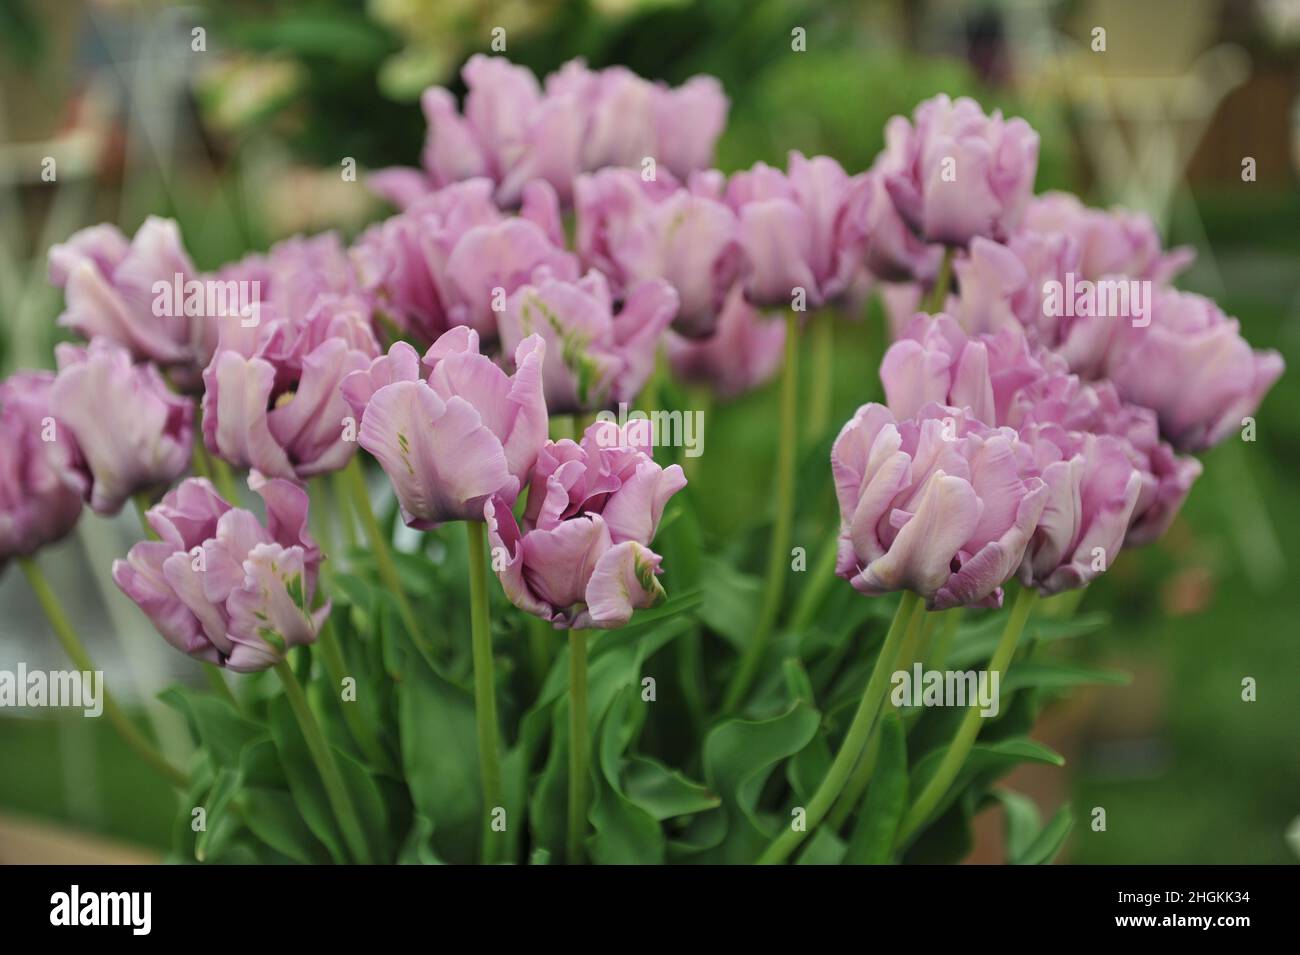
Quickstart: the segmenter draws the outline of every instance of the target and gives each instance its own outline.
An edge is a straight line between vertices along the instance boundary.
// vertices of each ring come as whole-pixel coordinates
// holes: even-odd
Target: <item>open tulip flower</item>
[[[631,288],[617,313],[607,279],[600,272],[592,271],[574,283],[548,277],[514,291],[499,319],[503,348],[511,349],[535,334],[547,342],[549,359],[542,369],[548,410],[557,414],[601,408],[636,397],[653,372],[658,341],[678,310],[678,295],[671,285],[660,279],[647,280]]]
[[[421,170],[396,167],[373,174],[370,187],[400,207],[408,207],[425,193],[469,178],[488,177],[495,185],[496,199],[504,206],[516,205],[527,182],[548,182],[567,203],[576,175],[609,166],[639,166],[645,157],[655,157],[667,170],[682,177],[707,166],[726,119],[728,102],[715,78],[696,76],[675,89],[652,83],[619,66],[593,72],[580,60],[572,60],[540,83],[530,71],[503,58],[475,55],[468,60],[461,74],[468,91],[461,114],[451,93],[439,86],[425,90],[421,102],[428,128]]]
[[[359,444],[377,458],[394,487],[406,524],[426,530],[449,520],[482,520],[484,502],[495,496],[512,505],[529,474],[547,435],[548,419],[542,381],[546,343],[535,334],[521,340],[514,352],[516,371],[511,377],[479,351],[478,334],[464,326],[445,332],[424,356],[428,377],[421,377],[419,354],[407,343],[399,342],[367,369],[352,373],[343,384],[343,393],[360,419]]]
[[[182,284],[199,275],[182,244],[176,222],[151,216],[145,221],[129,243],[118,228],[105,224],[83,229],[49,251],[48,267],[50,282],[64,291],[66,307],[58,322],[85,338],[103,337],[127,347],[135,358],[153,361],[163,366],[200,367],[191,343],[193,317],[186,315],[183,308],[155,309],[154,283],[161,282],[172,288],[178,275]]]
[[[455,325],[469,325],[486,338],[496,337],[496,315],[508,295],[541,271],[573,280],[578,275],[577,259],[565,250],[559,208],[554,190],[544,182],[534,181],[523,190],[523,207],[518,217],[506,216],[492,204],[490,180],[474,178],[423,196],[401,213],[366,231],[352,251],[366,291],[375,299],[382,314],[400,328],[431,341]]]
[[[567,439],[545,445],[532,474],[522,531],[505,499],[496,496],[484,507],[493,554],[500,554],[498,575],[508,598],[520,608],[560,627],[608,629],[625,625],[635,609],[652,606],[664,596],[656,577],[662,559],[649,548],[668,500],[687,483],[679,465],[661,468],[648,454],[653,444],[648,420],[619,425],[599,420],[585,431],[580,444]]]
[[[715,172],[693,174],[686,186],[679,185],[668,173],[648,182],[635,169],[613,168],[579,177],[575,185],[576,243],[583,262],[609,276],[617,295],[645,280],[660,278],[670,282],[682,301],[673,329],[691,339],[711,336],[724,302],[737,277],[742,260],[736,215],[722,200],[723,178]]]
[[[88,484],[77,445],[52,416],[51,392],[56,378],[51,372],[20,372],[0,381],[0,442],[6,450],[0,461],[0,568],[13,557],[30,557],[41,548],[62,539],[78,522]]]
[[[425,89],[420,168],[381,168],[368,184],[396,207],[356,231],[293,237],[200,273],[171,221],[149,217],[131,239],[112,225],[82,229],[48,252],[49,279],[65,296],[56,372],[18,372],[0,384],[0,567],[21,571],[78,671],[95,671],[36,555],[75,527],[135,502],[146,522],[107,528],[137,540],[111,568],[114,582],[206,681],[162,696],[186,714],[197,743],[185,769],[172,765],[122,705],[103,708],[125,744],[177,788],[176,860],[371,863],[892,863],[960,857],[972,814],[999,802],[1011,821],[1007,852],[1017,862],[1049,861],[1070,830],[1068,809],[1042,825],[1003,788],[1010,763],[1052,755],[1029,735],[1043,698],[1090,676],[1022,643],[1090,629],[1069,618],[1081,599],[1186,608],[1184,575],[1227,572],[1203,533],[1204,507],[1236,508],[1222,528],[1267,530],[1242,461],[1241,490],[1183,508],[1205,465],[1193,455],[1224,443],[1267,450],[1286,435],[1248,444],[1285,365],[1210,299],[1172,287],[1192,252],[1167,246],[1148,215],[1090,208],[1066,192],[1034,193],[1040,137],[1026,122],[941,93],[888,122],[883,150],[852,163],[790,150],[783,169],[734,155],[753,130],[728,137],[727,172],[709,167],[729,109],[720,80],[697,76],[676,87],[574,59],[543,79],[503,57],[472,54],[462,67],[463,89]],[[1242,566],[1263,585],[1273,550],[1238,539]],[[242,507],[233,469],[265,503],[264,517]],[[453,64],[399,57],[390,64],[441,76]],[[520,31],[532,60],[555,38]],[[900,674],[921,683],[910,702],[894,697]],[[405,135],[359,138],[372,156]],[[1153,579],[1177,560],[1178,588]],[[190,807],[206,809],[207,829],[191,828]],[[1133,554],[1172,530],[1166,547]]]
[[[314,610],[312,604],[322,554],[307,530],[308,498],[305,491],[290,481],[253,479],[249,484],[264,500],[268,517],[264,525],[251,512],[225,502],[206,479],[186,479],[146,515],[158,539],[134,544],[125,560],[115,561],[112,576],[124,593],[141,608],[168,643],[191,656],[240,672],[264,670],[281,660],[291,647],[313,643],[329,611],[329,602]]]
[[[733,175],[727,185],[725,199],[738,215],[744,259],[744,284],[747,296],[754,304],[790,306],[795,289],[805,290],[808,306],[819,306],[846,292],[859,266],[861,251],[857,244],[858,228],[847,216],[855,185],[837,161],[823,155],[809,159],[793,150],[785,173],[762,163]]]
[[[962,246],[978,235],[1000,240],[1008,238],[1019,226],[1033,192],[1039,149],[1039,136],[1022,118],[1004,119],[999,111],[988,116],[974,100],[964,97],[953,100],[943,93],[918,105],[910,122],[906,117],[893,117],[886,126],[886,150],[877,167],[902,218],[926,241]]]
[[[347,438],[352,418],[339,386],[349,373],[365,369],[380,350],[371,329],[369,304],[353,296],[324,295],[316,299],[306,317],[299,322],[265,307],[256,327],[224,323],[216,353],[204,373],[203,430],[207,447],[229,463],[254,469],[267,476],[300,480],[343,468],[355,452],[356,442]]]
[[[133,365],[128,350],[102,337],[84,348],[64,343],[55,348],[60,370],[49,395],[59,423],[71,433],[89,476],[89,505],[99,514],[115,514],[132,495],[169,485],[188,468],[194,437],[194,401],[171,392],[154,364]]]
[[[931,609],[1002,604],[1002,585],[1016,573],[1047,501],[1048,489],[1038,476],[1021,477],[1023,450],[1013,429],[990,429],[958,409],[929,404],[914,417],[898,420],[884,405],[865,404],[842,429],[833,446],[831,458],[841,516],[840,548],[836,572],[867,595],[907,589],[923,596]]]

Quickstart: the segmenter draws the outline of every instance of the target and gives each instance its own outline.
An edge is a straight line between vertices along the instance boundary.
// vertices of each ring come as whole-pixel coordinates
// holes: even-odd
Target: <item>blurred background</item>
[[[884,121],[934,93],[967,94],[1029,120],[1043,137],[1038,189],[1069,188],[1097,206],[1120,203],[1150,213],[1170,243],[1195,245],[1199,259],[1178,284],[1216,298],[1256,347],[1278,348],[1296,370],[1300,356],[1300,0],[987,0],[983,2],[831,0],[223,0],[190,4],[122,0],[0,0],[0,371],[51,365],[61,299],[45,280],[45,252],[79,227],[108,220],[132,232],[148,213],[175,217],[199,268],[211,268],[293,233],[335,228],[350,236],[388,210],[339,170],[349,156],[363,169],[416,163],[425,131],[417,94],[432,83],[461,92],[459,66],[504,26],[509,58],[544,74],[574,56],[677,83],[700,71],[719,76],[733,104],[717,163],[727,172],[761,159],[783,164],[787,149],[834,155],[851,173],[866,168],[882,145]],[[1214,451],[1181,519],[1158,546],[1127,554],[1085,596],[1082,613],[1106,612],[1110,622],[1072,644],[1078,660],[1131,673],[1130,684],[1077,690],[1047,711],[1034,734],[1067,755],[1066,769],[1023,770],[1006,781],[1049,813],[1070,798],[1081,820],[1060,861],[1084,863],[1283,863],[1300,859],[1300,539],[1300,498],[1295,491],[1300,452],[1300,390],[1295,373],[1283,377],[1260,410],[1257,442],[1229,441]],[[0,862],[159,859],[170,842],[174,796],[134,761],[105,722],[47,710],[0,710]],[[110,582],[106,568],[140,535],[129,508],[116,523],[86,516],[73,536],[41,557],[53,579],[77,582],[62,596],[113,688],[147,719],[166,750],[184,759],[187,732],[155,695],[171,680],[199,681],[188,659],[168,649]],[[63,659],[19,574],[0,575],[0,668],[62,669]],[[717,411],[708,428],[709,457],[764,468],[772,453],[771,388]],[[836,415],[875,397],[879,305],[837,340]],[[714,541],[740,541],[764,501],[724,488],[724,468],[702,474]],[[981,814],[972,861],[1001,860],[1000,810]],[[1106,809],[1106,833],[1087,828],[1093,806]],[[1244,678],[1257,681],[1257,701],[1242,701]],[[792,30],[806,31],[806,51],[792,51]],[[1254,180],[1243,181],[1244,159],[1254,159]]]

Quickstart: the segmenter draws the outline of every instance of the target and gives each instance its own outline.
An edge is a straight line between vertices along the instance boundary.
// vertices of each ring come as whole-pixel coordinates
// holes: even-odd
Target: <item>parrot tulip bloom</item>
[[[623,427],[600,420],[589,427],[579,444],[570,440],[548,443],[538,456],[532,475],[522,531],[505,499],[494,497],[484,508],[495,567],[508,599],[515,605],[559,627],[611,629],[627,624],[634,610],[652,606],[664,597],[657,576],[662,559],[649,548],[668,500],[687,483],[679,465],[662,468],[648,455],[652,446],[649,423],[632,421]]]
[[[432,341],[454,325],[469,324],[485,339],[496,337],[496,311],[505,303],[496,301],[532,279],[534,272],[544,267],[559,277],[577,278],[577,259],[565,250],[558,202],[554,190],[542,182],[533,182],[523,191],[524,201],[519,217],[507,217],[493,205],[489,180],[477,179],[449,186],[419,199],[403,212],[365,231],[351,251],[365,291],[376,301],[381,312],[399,328]]]
[[[677,89],[648,81],[619,66],[593,72],[580,60],[572,60],[546,78],[544,87],[530,71],[501,57],[471,56],[461,72],[468,91],[461,114],[451,93],[439,87],[426,90],[420,101],[429,127],[421,159],[423,170],[394,168],[379,171],[370,178],[371,188],[401,208],[407,208],[423,194],[467,179],[485,177],[493,182],[496,201],[506,208],[517,204],[528,182],[548,182],[564,202],[570,201],[575,176],[607,166],[638,166],[648,157],[681,178],[710,164],[714,145],[724,126],[728,104],[717,80],[707,76],[694,77]]]
[[[683,381],[709,385],[720,398],[733,398],[759,387],[774,377],[779,370],[784,352],[786,329],[785,323],[766,319],[745,299],[741,289],[735,286],[718,317],[716,331],[710,338],[696,341],[671,333],[666,338],[667,355],[674,375]]]
[[[854,177],[846,209],[847,241],[859,247],[863,264],[872,275],[887,282],[899,282],[911,280],[932,281],[938,273],[943,255],[942,246],[924,243],[904,222],[890,198],[883,175],[873,169],[862,175]]]
[[[1195,251],[1189,247],[1181,247],[1165,252],[1158,231],[1149,216],[1121,209],[1104,210],[1087,207],[1075,196],[1061,192],[1048,192],[1030,199],[1021,225],[1026,232],[1069,235],[1080,245],[1080,270],[1084,278],[1094,280],[1116,275],[1148,280],[1158,284],[1167,284],[1195,259]]]
[[[233,323],[223,324],[220,346],[204,374],[203,429],[206,447],[230,463],[255,469],[267,476],[300,480],[343,468],[355,451],[355,442],[346,436],[352,420],[338,386],[349,373],[364,369],[380,351],[370,326],[368,304],[356,297],[319,296],[305,320],[296,322],[267,308],[258,326],[246,328]]]
[[[9,558],[33,556],[41,547],[58,541],[73,529],[81,513],[87,484],[75,440],[52,417],[51,391],[56,377],[49,372],[20,372],[0,381],[0,441],[6,452],[0,459],[0,568]]]
[[[388,354],[344,380],[342,392],[360,420],[359,444],[377,458],[394,487],[404,521],[413,528],[428,529],[450,520],[482,520],[485,501],[495,496],[512,506],[547,437],[548,419],[542,382],[545,342],[535,334],[521,341],[514,351],[516,374],[509,376],[479,351],[479,336],[471,329],[457,326],[438,339],[423,358],[429,369],[427,380],[421,378],[418,353],[404,341],[394,344]]]
[[[740,225],[740,238],[744,253],[744,283],[747,297],[757,305],[790,305],[795,289],[804,289],[809,307],[818,307],[846,292],[861,262],[858,228],[849,218],[850,201],[854,193],[854,183],[835,160],[822,155],[807,159],[797,151],[790,153],[788,175],[763,163],[733,175],[726,188],[726,202],[736,211]]]
[[[163,366],[197,366],[191,344],[192,317],[176,302],[171,309],[156,308],[155,283],[160,282],[172,289],[179,275],[182,284],[198,275],[182,244],[176,222],[150,216],[129,243],[115,226],[103,224],[84,229],[49,250],[48,269],[50,282],[64,291],[66,307],[58,322],[87,340],[102,336],[127,348],[136,359],[154,361]]]
[[[322,555],[307,530],[308,498],[305,490],[286,480],[250,480],[250,485],[264,500],[268,517],[264,526],[251,512],[225,502],[206,479],[186,479],[145,515],[159,539],[134,544],[125,560],[114,561],[112,575],[119,588],[141,608],[167,643],[196,658],[240,672],[264,671],[281,661],[290,647],[313,643],[329,612],[329,604],[311,609]]]
[[[57,345],[56,354],[60,371],[49,393],[59,424],[69,430],[91,479],[89,503],[98,514],[114,514],[135,493],[165,486],[181,475],[189,465],[194,437],[194,401],[171,392],[154,364],[133,365],[127,349],[101,337],[87,348],[66,344]]]
[[[964,97],[953,101],[943,93],[921,103],[914,111],[912,121],[896,115],[886,125],[886,149],[877,166],[900,215],[916,233],[927,241],[962,247],[977,235],[1004,241],[1018,228],[1033,191],[1039,151],[1039,136],[1023,119],[1004,120],[999,110],[988,116],[974,100]]]
[[[1284,371],[1284,361],[1276,351],[1254,351],[1241,336],[1237,320],[1228,318],[1213,301],[1199,295],[1166,289],[1154,295],[1149,323],[1141,328],[1122,322],[1107,354],[1106,371],[1124,400],[1155,410],[1162,434],[1181,450],[1200,450],[1212,447],[1243,426],[1243,418],[1253,415],[1262,399]]]
[[[1047,489],[1046,502],[1018,573],[1023,585],[1034,586],[1045,596],[1085,586],[1111,565],[1121,550],[1141,491],[1142,477],[1134,467],[1124,442],[1113,436],[1068,431],[1056,425],[1034,425],[1021,434],[1033,451],[1036,472]]]
[[[542,368],[548,410],[560,414],[606,407],[614,403],[633,400],[653,373],[659,339],[677,312],[678,298],[674,288],[664,280],[647,280],[630,289],[620,311],[615,315],[612,295],[603,273],[593,270],[576,283],[550,278],[519,288],[509,299],[499,318],[503,348],[513,349],[528,336],[536,334],[548,342],[551,357]]]
[[[914,417],[898,421],[885,405],[867,404],[843,427],[832,448],[831,459],[841,516],[840,544],[836,572],[861,592],[872,595],[907,589],[922,595],[932,610],[963,606],[1001,606],[1001,585],[1016,573],[1046,502],[1048,490],[1040,478],[1020,474],[1025,450],[1012,429],[989,429],[958,409],[931,404]]]
[[[721,200],[722,180],[719,173],[693,174],[689,187],[681,187],[666,173],[657,181],[646,182],[636,170],[612,168],[580,177],[575,184],[576,244],[584,264],[600,269],[612,282],[616,295],[644,280],[663,278],[676,289],[682,304],[673,328],[687,337],[699,338],[711,335],[725,299],[739,273],[741,258],[737,218]]]

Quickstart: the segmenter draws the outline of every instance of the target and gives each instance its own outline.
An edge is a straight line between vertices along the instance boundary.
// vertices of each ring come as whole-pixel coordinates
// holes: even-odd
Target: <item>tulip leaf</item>
[[[168,688],[159,694],[159,698],[185,716],[196,739],[212,757],[219,767],[234,768],[239,766],[241,752],[247,743],[266,734],[266,728],[241,716],[227,700],[209,693],[201,692],[177,685]]]
[[[1041,819],[1036,804],[1026,796],[1007,789],[994,790],[993,796],[1002,804],[1004,810],[1005,842],[1006,860],[1010,861],[1021,857],[1038,834],[1041,827]]]
[[[232,804],[232,800],[241,784],[240,775],[237,771],[224,767],[219,769],[212,786],[201,805],[204,810],[204,827],[197,833],[195,843],[195,858],[201,862],[220,856],[243,826],[238,812]]]
[[[1049,864],[1060,850],[1073,827],[1072,807],[1067,803],[1052,818],[1018,856],[1012,858],[1011,863],[1019,865],[1036,865]]]
[[[727,640],[738,650],[743,647],[753,633],[757,620],[757,613],[762,601],[762,584],[759,578],[742,572],[729,563],[720,559],[706,557],[702,562],[704,604],[701,609],[701,617],[709,628]]]
[[[773,836],[760,819],[757,809],[759,793],[772,771],[780,761],[800,752],[814,738],[821,721],[819,712],[801,700],[778,717],[755,722],[733,718],[715,727],[704,741],[703,760],[707,785],[721,798],[729,822],[725,840],[719,848],[720,862],[752,863]],[[789,824],[783,817],[781,825]]]
[[[802,848],[795,862],[798,865],[837,865],[843,863],[846,852],[846,844],[842,839],[828,828],[823,826],[817,829]]]
[[[594,832],[587,842],[590,860],[599,864],[660,864],[664,861],[665,841],[659,822],[653,815],[630,800],[620,789],[621,755],[628,742],[624,730],[632,702],[637,699],[635,686],[624,686],[612,704],[599,734],[596,773],[597,782],[596,797],[588,813]]]
[[[1097,670],[1059,662],[1036,660],[1014,662],[1001,683],[1000,689],[1003,694],[1027,688],[1062,689],[1088,685],[1125,685],[1131,682],[1131,675],[1121,671]]]
[[[238,794],[236,800],[249,831],[261,841],[293,861],[305,864],[318,864],[329,861],[330,855],[305,822],[301,811],[290,794],[282,790],[245,785]]]
[[[683,774],[648,756],[636,755],[629,758],[626,765],[625,786],[628,797],[658,820],[662,821],[709,811],[721,806],[721,799],[704,785],[689,779]]]
[[[844,861],[851,864],[885,864],[891,861],[896,832],[908,803],[908,783],[906,741],[906,731],[901,715],[891,710],[881,717],[879,746],[865,801],[857,816],[857,822],[850,839]]]
[[[270,719],[271,731],[291,793],[304,821],[313,833],[325,846],[334,862],[341,864],[347,860],[343,841],[318,772],[287,700],[283,697],[277,697],[270,702]]]
[[[416,813],[425,815],[433,824],[433,844],[436,855],[449,861],[467,863],[476,859],[482,830],[481,789],[478,771],[474,706],[471,694],[445,680],[416,658],[409,661],[397,690],[402,763]]]

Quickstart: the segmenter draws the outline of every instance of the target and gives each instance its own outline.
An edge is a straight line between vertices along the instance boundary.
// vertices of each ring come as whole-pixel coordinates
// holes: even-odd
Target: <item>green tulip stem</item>
[[[391,595],[396,599],[399,613],[410,636],[424,656],[430,657],[432,652],[427,639],[419,626],[400,578],[387,538],[382,532],[372,507],[368,491],[358,458],[354,456],[343,471],[355,513],[359,516],[383,583]]]
[[[897,846],[905,846],[936,809],[961,770],[978,734],[982,719],[979,704],[974,704],[968,708],[956,733],[933,776],[929,779],[909,809],[900,827]],[[1030,586],[1020,590],[1008,616],[1003,631],[987,669],[988,674],[997,673],[1000,680],[1012,658],[1017,644],[1037,597],[1037,592]]]
[[[780,398],[780,423],[776,480],[775,514],[763,600],[753,634],[742,652],[739,663],[725,694],[722,708],[725,715],[740,708],[757,674],[781,608],[785,584],[790,568],[790,544],[793,522],[796,456],[798,441],[797,410],[800,326],[798,313],[791,311],[786,315],[786,339]]]
[[[569,669],[570,687],[569,710],[569,783],[567,844],[567,860],[570,865],[582,863],[587,817],[588,801],[587,786],[589,769],[587,654],[587,632],[575,628],[569,631]]]
[[[281,659],[274,667],[323,783],[326,795],[354,861],[367,865],[371,863],[368,845],[352,800],[348,792],[336,759],[306,698],[304,691],[287,659]]]
[[[834,385],[834,338],[836,314],[832,308],[824,308],[814,317],[811,328],[811,357],[812,373],[805,439],[810,446],[821,440],[829,425]]]
[[[934,284],[924,299],[921,307],[922,311],[932,315],[942,311],[945,305],[951,284],[952,269],[954,250],[953,246],[947,246],[944,250],[942,261]]]
[[[872,729],[885,698],[891,674],[895,667],[904,636],[920,602],[919,596],[910,591],[905,591],[872,669],[856,712],[831,766],[806,807],[803,829],[788,827],[771,843],[758,859],[758,864],[779,864],[785,861],[809,833],[815,830],[845,787],[853,768],[866,749]]]
[[[18,557],[17,562],[27,579],[62,647],[76,668],[84,673],[93,673],[96,669],[51,588],[44,574],[32,558]],[[178,789],[185,790],[190,785],[188,776],[169,762],[146,738],[128,718],[115,699],[105,688],[101,688],[103,712],[126,744],[147,764]]]
[[[871,728],[867,745],[864,749],[862,756],[854,767],[842,794],[827,818],[827,824],[834,830],[838,830],[860,804],[874,770],[880,730],[880,721],[876,719]],[[918,603],[907,624],[902,643],[898,650],[897,666],[906,667],[913,657],[919,634],[924,627],[932,623],[934,615],[925,611],[924,606]]]
[[[483,835],[483,861],[490,864],[496,860],[497,833],[491,828],[492,814],[503,805],[494,671],[486,574],[487,570],[486,529],[482,522],[466,521],[471,612],[472,653],[478,757],[484,802]]]

